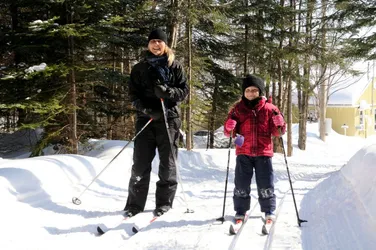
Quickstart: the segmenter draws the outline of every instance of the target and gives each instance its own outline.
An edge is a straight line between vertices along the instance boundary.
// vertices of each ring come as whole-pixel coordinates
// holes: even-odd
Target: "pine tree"
[[[364,58],[368,60],[372,60],[376,59],[376,32],[367,32],[367,28],[373,29],[376,24],[376,1],[348,0],[336,0],[335,2],[338,11],[331,16],[335,19],[348,24],[344,28],[344,30],[352,34],[350,38],[344,43],[346,52],[345,56],[357,58]]]
[[[146,11],[149,5],[137,5],[131,1],[114,2],[109,0],[97,1],[41,1],[16,1],[3,3],[4,8],[11,17],[10,28],[4,25],[3,31],[6,37],[1,42],[6,46],[2,48],[4,54],[12,53],[7,66],[3,71],[1,83],[5,90],[1,93],[9,97],[3,102],[8,110],[16,108],[20,123],[27,127],[44,127],[46,134],[41,144],[46,144],[55,138],[59,140],[66,138],[71,145],[72,152],[76,152],[78,140],[93,135],[91,124],[103,123],[100,118],[101,114],[119,116],[127,113],[128,107],[123,103],[120,114],[113,114],[115,110],[119,110],[109,103],[125,98],[126,78],[114,70],[112,66],[123,59],[118,56],[121,49],[127,48],[137,50],[140,46],[138,37],[144,35],[147,31],[139,28],[146,19],[140,19],[132,25],[123,25],[127,20],[135,20],[135,16]],[[44,70],[37,72],[28,72],[30,66],[46,64]],[[99,88],[95,88],[96,81],[109,90],[108,95],[98,92]],[[133,9],[126,15],[119,16],[115,10],[121,10],[121,7]],[[94,135],[107,133],[100,128],[94,127]],[[106,100],[102,105],[91,105],[93,100]],[[113,91],[117,86],[123,91]],[[25,15],[20,15],[21,11],[31,14]],[[50,111],[53,106],[58,110]],[[35,102],[31,104],[30,97]],[[110,67],[112,74],[107,71]]]

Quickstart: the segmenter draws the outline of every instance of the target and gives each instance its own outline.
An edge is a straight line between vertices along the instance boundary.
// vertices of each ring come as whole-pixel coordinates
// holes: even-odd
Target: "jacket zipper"
[[[253,149],[253,155],[256,156],[257,146],[257,115],[255,110],[252,110],[254,117],[254,126],[253,130],[254,134]]]

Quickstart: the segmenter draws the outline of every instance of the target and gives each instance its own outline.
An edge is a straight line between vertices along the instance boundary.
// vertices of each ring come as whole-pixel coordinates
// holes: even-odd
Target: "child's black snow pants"
[[[274,174],[272,166],[272,157],[262,156],[253,157],[245,155],[238,155],[236,159],[235,178],[235,184],[233,200],[234,204],[234,210],[238,213],[243,214],[250,209],[250,193],[251,189],[250,186],[253,175],[253,171],[255,171],[255,176],[257,187],[259,204],[261,208],[261,212],[273,212],[276,208],[276,197],[274,193]]]

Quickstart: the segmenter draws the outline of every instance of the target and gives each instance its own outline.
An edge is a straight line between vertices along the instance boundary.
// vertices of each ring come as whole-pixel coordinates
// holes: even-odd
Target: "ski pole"
[[[297,219],[297,221],[300,228],[302,222],[307,222],[307,220],[304,220],[299,217],[299,213],[297,207],[295,198],[294,191],[290,175],[287,159],[283,141],[282,136],[280,136],[280,140],[282,147],[284,155],[285,163],[288,175],[290,186],[292,193],[293,200],[296,213]],[[279,127],[279,131],[280,135],[282,135],[281,130]]]
[[[187,206],[187,211],[184,213],[194,213],[194,210],[190,209],[189,208],[187,200],[185,196],[185,193],[182,180],[181,177],[179,168],[176,157],[174,153],[172,142],[172,139],[169,130],[169,125],[168,125],[166,109],[164,105],[164,101],[163,98],[160,98],[165,122],[166,129],[170,145],[171,152],[173,156],[174,163],[175,163],[178,180],[180,184],[182,191],[184,202],[185,202]]]
[[[223,223],[225,220],[224,216],[225,214],[225,207],[227,191],[228,181],[229,171],[230,159],[231,147],[232,139],[232,135],[233,131],[231,131],[230,138],[229,138],[228,155],[227,169],[226,173],[225,188],[224,196],[223,207],[222,217],[218,218],[217,217],[217,221],[221,221],[223,225]]]
[[[79,205],[81,204],[81,200],[79,199],[92,184],[110,165],[132,141],[134,141],[139,134],[150,124],[153,119],[151,118],[141,129],[133,138],[129,141],[128,142],[113,158],[101,171],[91,182],[81,193],[78,197],[74,197],[73,196],[72,201],[75,205]]]
[[[279,137],[283,152],[284,156],[285,163],[287,171],[290,187],[292,194],[295,210],[299,227],[301,226],[301,223],[305,222],[309,222],[306,220],[304,220],[299,217],[299,213],[297,208],[296,201],[294,193],[294,191],[292,183],[289,169],[288,165],[287,158],[284,146],[284,142],[283,141],[281,127],[278,127],[278,130],[280,137]],[[278,116],[278,112],[274,110],[273,109],[273,114]]]

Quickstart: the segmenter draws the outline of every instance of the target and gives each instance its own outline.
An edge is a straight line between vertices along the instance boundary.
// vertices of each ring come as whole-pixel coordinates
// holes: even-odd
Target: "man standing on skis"
[[[175,56],[173,52],[167,45],[167,35],[160,29],[155,29],[150,34],[148,38],[148,48],[145,58],[132,68],[129,84],[129,93],[132,104],[137,109],[136,134],[150,119],[154,119],[135,139],[134,146],[133,163],[131,177],[129,183],[128,197],[126,205],[124,209],[127,216],[132,216],[144,210],[149,188],[151,167],[157,148],[160,161],[158,174],[159,180],[156,184],[156,207],[154,211],[155,216],[159,216],[168,211],[172,206],[177,188],[176,169],[176,162],[178,151],[179,130],[181,126],[179,103],[187,97],[189,90],[184,72],[181,65],[175,60]],[[162,110],[163,103],[166,113]],[[168,128],[166,128],[166,119],[167,119]]]
[[[275,216],[274,212],[276,208],[276,197],[274,193],[274,176],[272,164],[273,149],[272,136],[280,136],[285,133],[286,125],[283,117],[277,107],[267,101],[263,94],[265,90],[265,86],[263,80],[253,75],[248,75],[243,79],[242,88],[242,97],[231,109],[225,122],[224,129],[225,135],[235,137],[237,133],[239,137],[235,139],[236,149],[235,186],[233,198],[234,208],[236,212],[235,219],[243,220],[246,213],[250,208],[250,187],[253,174],[255,171],[259,203],[261,208],[261,212],[265,212],[265,218],[274,220]]]

